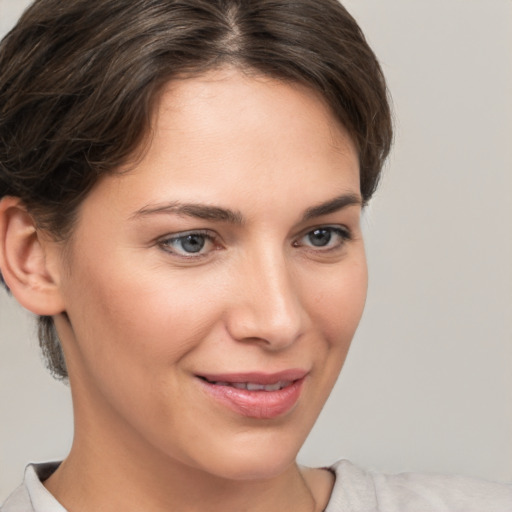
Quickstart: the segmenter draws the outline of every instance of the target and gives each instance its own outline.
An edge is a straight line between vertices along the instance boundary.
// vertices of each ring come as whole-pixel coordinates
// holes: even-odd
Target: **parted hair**
[[[65,241],[71,234],[80,204],[102,174],[115,172],[143,142],[150,128],[152,110],[164,85],[177,77],[194,76],[225,64],[283,80],[305,84],[320,94],[352,137],[359,154],[361,192],[365,203],[372,196],[392,141],[392,125],[386,85],[379,63],[354,19],[337,0],[36,0],[0,44],[0,198],[7,195],[21,198],[39,228],[48,231],[55,239]],[[58,378],[68,377],[65,361],[52,317],[38,318],[39,341],[49,369]]]

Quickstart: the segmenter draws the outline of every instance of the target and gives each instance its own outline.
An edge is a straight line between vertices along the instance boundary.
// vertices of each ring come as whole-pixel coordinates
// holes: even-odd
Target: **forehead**
[[[253,71],[247,71],[232,67],[222,67],[192,78],[171,81],[164,89],[157,103],[152,127],[154,132],[169,129],[197,129],[202,137],[223,135],[227,137],[239,137],[251,131],[253,138],[259,128],[264,128],[260,133],[280,130],[283,136],[281,140],[286,141],[284,136],[292,123],[303,120],[306,130],[302,133],[312,143],[330,144],[342,151],[346,149],[351,150],[356,147],[345,128],[336,118],[322,95],[308,86],[295,82],[279,80]]]
[[[323,202],[327,198],[346,193],[359,194],[359,163],[353,141],[317,92],[299,84],[288,83],[267,77],[250,75],[229,68],[213,71],[197,77],[171,81],[163,90],[156,105],[148,143],[142,156],[124,172],[104,179],[117,181],[116,194],[126,203],[140,208],[151,203],[174,200],[221,204],[227,206],[232,202],[237,210],[259,203],[276,204],[283,201],[284,196],[301,197],[313,204]]]

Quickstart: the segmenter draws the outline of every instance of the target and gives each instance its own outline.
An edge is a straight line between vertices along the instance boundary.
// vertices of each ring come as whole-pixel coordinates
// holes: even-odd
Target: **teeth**
[[[251,383],[247,383],[246,388],[247,390],[252,391],[261,391],[265,390],[265,386],[264,385]]]
[[[277,383],[265,385],[256,383],[244,382],[237,382],[233,383],[223,382],[214,382],[215,385],[224,386],[230,386],[240,390],[257,391],[276,391],[288,386],[293,383],[290,381],[278,381]]]
[[[265,386],[265,390],[268,391],[276,391],[286,386],[288,384],[284,381],[279,381],[277,383]]]

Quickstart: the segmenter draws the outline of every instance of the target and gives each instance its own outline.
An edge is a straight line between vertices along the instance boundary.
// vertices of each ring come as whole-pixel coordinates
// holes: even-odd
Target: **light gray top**
[[[330,468],[336,474],[336,482],[328,505],[325,512],[512,512],[512,485],[494,483],[465,477],[404,473],[396,475],[377,474],[364,471],[346,460],[341,460]],[[17,488],[0,508],[0,512],[67,512],[46,489],[42,483],[57,467],[58,463],[27,465],[23,484]]]

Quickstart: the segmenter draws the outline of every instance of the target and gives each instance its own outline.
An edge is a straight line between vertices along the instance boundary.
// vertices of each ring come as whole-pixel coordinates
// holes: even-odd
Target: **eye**
[[[160,241],[159,244],[165,251],[184,257],[189,258],[197,257],[206,255],[211,251],[215,249],[215,238],[211,233],[199,231],[192,231],[177,234],[171,237],[166,238]]]
[[[313,229],[307,232],[298,240],[293,245],[297,247],[308,247],[312,249],[327,250],[341,248],[345,242],[352,238],[348,229],[340,227],[328,226],[324,226]]]

